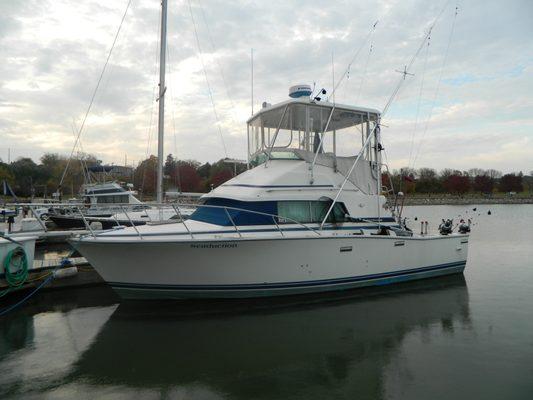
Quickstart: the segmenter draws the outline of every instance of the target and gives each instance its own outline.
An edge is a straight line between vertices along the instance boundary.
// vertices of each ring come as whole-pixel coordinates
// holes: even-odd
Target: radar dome
[[[298,85],[292,86],[289,89],[289,97],[294,98],[307,97],[311,96],[312,92],[311,87],[310,85],[302,84]]]

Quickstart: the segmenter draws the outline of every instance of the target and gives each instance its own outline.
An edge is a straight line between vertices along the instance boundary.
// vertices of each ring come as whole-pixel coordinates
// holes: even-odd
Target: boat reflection
[[[197,303],[123,303],[113,313],[89,348],[80,357],[73,369],[71,378],[95,385],[106,384],[148,389],[166,393],[196,388],[214,394],[239,398],[277,398],[338,393],[338,397],[355,394],[359,397],[383,397],[384,368],[400,349],[403,340],[411,331],[433,327],[451,332],[456,327],[469,327],[468,291],[464,279],[461,275],[399,285],[395,288],[364,290],[330,296],[237,302]]]

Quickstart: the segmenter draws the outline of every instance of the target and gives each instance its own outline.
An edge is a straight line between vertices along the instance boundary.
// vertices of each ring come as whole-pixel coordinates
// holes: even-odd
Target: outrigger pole
[[[409,71],[420,53],[426,42],[429,38],[432,30],[448,5],[450,1],[449,0],[442,9],[426,33],[419,47],[402,72],[402,76],[384,108],[382,113],[377,118],[374,127],[367,137],[361,149],[356,158],[339,189],[323,220],[320,225],[321,230],[334,207],[334,206],[343,190],[348,179],[371,140],[371,139],[375,134],[377,147],[379,144],[379,130],[380,122],[383,117],[396,97],[407,75],[412,75]],[[380,189],[381,173],[381,165],[378,164],[378,190]],[[343,75],[334,90],[334,92],[344,77]],[[378,204],[378,211],[379,209],[379,202]],[[358,55],[359,51],[354,58]]]

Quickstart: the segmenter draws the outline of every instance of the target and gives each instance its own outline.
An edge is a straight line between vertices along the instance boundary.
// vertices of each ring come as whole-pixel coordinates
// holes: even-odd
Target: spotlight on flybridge
[[[289,97],[294,98],[307,97],[311,96],[312,92],[311,86],[306,84],[302,84],[298,85],[292,86],[289,89]]]

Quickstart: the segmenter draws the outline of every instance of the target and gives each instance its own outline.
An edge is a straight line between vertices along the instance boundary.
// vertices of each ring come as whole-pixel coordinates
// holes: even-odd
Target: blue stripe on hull
[[[449,274],[460,273],[464,270],[466,262],[462,261],[420,268],[402,270],[389,273],[374,274],[355,277],[309,281],[293,282],[270,284],[241,284],[219,285],[178,285],[121,283],[117,282],[108,282],[122,297],[127,298],[237,298],[275,296],[350,289],[362,287],[385,285],[407,281],[430,278]]]

